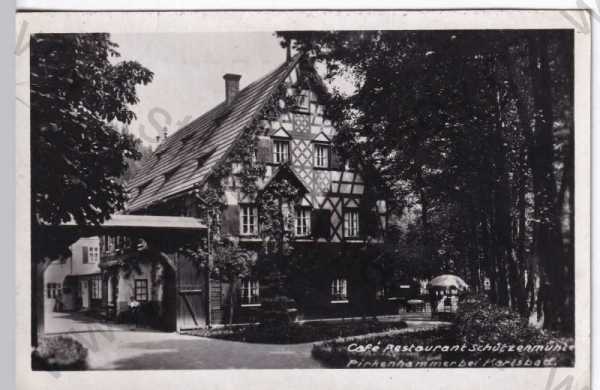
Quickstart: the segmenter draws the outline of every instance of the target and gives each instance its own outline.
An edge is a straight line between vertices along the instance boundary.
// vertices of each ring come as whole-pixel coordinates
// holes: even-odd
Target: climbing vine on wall
[[[215,254],[228,244],[221,235],[222,227],[221,215],[227,206],[225,195],[225,189],[230,188],[256,200],[260,211],[261,223],[265,224],[265,228],[261,230],[261,236],[265,242],[276,242],[282,238],[283,227],[279,228],[275,221],[280,220],[279,212],[273,203],[275,196],[281,196],[286,192],[286,198],[295,198],[297,194],[289,183],[271,183],[267,190],[259,192],[259,183],[265,179],[266,169],[266,164],[256,158],[255,153],[260,133],[259,120],[264,119],[276,119],[288,111],[288,107],[292,107],[295,101],[293,96],[287,94],[287,83],[281,83],[273,93],[255,118],[244,130],[224,159],[215,167],[205,183],[192,189],[189,194],[192,198],[197,211],[197,215],[210,225],[211,236],[209,240]],[[208,243],[200,246],[188,245],[179,249],[180,253],[194,260],[202,268],[212,268],[211,272],[215,272],[214,261],[209,260]]]

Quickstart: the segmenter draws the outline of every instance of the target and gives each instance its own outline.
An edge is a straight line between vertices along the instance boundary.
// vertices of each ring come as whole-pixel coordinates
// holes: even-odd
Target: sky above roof
[[[139,103],[131,107],[137,117],[129,126],[129,131],[142,139],[145,144],[154,146],[156,137],[166,125],[170,134],[224,100],[225,88],[222,76],[226,73],[241,74],[240,89],[275,69],[285,61],[286,54],[273,32],[256,32],[234,33],[197,33],[113,34],[110,39],[119,45],[120,60],[135,60],[154,72],[154,80],[146,86],[138,86]]]

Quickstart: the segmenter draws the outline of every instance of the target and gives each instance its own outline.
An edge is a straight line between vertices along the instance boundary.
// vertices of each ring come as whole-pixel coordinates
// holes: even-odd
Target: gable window
[[[326,144],[314,143],[314,166],[318,168],[329,168],[329,146]]]
[[[252,279],[245,279],[242,281],[241,292],[241,302],[242,306],[255,305],[260,305],[260,290],[259,281]]]
[[[294,107],[296,111],[307,112],[309,111],[310,105],[310,91],[308,90],[300,90],[295,97],[295,107]]]
[[[300,207],[302,208],[297,208],[296,212],[295,225],[295,232],[296,236],[308,236],[310,233],[310,229],[311,223],[310,219],[311,213],[311,209],[304,207]]]
[[[347,287],[347,280],[343,278],[338,278],[331,281],[331,303],[344,303],[348,302]]]
[[[279,164],[287,162],[289,159],[289,141],[285,140],[275,140],[273,143],[273,162]]]
[[[359,234],[359,214],[358,209],[346,209],[344,212],[344,238],[358,238]]]
[[[258,213],[256,207],[252,205],[242,205],[240,212],[241,216],[240,221],[240,233],[243,235],[254,235],[258,234]]]
[[[135,293],[135,300],[142,302],[148,301],[148,280],[146,279],[136,279],[134,283]]]

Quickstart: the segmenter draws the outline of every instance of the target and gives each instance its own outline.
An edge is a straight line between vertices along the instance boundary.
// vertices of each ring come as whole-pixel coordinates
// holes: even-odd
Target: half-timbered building
[[[360,171],[360,162],[348,163],[341,159],[332,144],[336,131],[326,114],[326,90],[315,70],[302,55],[296,55],[262,78],[239,90],[240,75],[225,74],[225,101],[169,136],[159,145],[128,185],[130,197],[127,212],[136,214],[192,216],[203,219],[199,204],[204,201],[196,196],[226,164],[231,164],[227,176],[221,180],[224,209],[217,217],[220,231],[212,233],[237,241],[239,245],[257,249],[259,256],[262,243],[259,209],[255,196],[245,193],[239,184],[240,163],[230,159],[233,148],[250,132],[253,137],[252,161],[265,165],[263,176],[257,183],[258,192],[283,179],[296,186],[301,195],[297,203],[290,207],[293,222],[289,227],[293,236],[297,268],[290,290],[304,317],[364,314],[376,299],[378,289],[367,275],[364,258],[374,256],[386,227],[387,213],[384,199],[366,200],[368,185]],[[223,322],[231,293],[235,295],[236,322],[250,321],[260,309],[265,286],[259,270],[233,290],[225,282],[204,274],[182,256],[173,261],[177,274],[178,314],[187,313],[189,328]]]

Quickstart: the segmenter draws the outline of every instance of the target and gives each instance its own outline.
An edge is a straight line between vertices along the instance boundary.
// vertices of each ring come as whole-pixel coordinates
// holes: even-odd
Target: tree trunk
[[[565,280],[562,269],[564,262],[559,220],[556,211],[557,188],[553,168],[554,158],[553,119],[551,79],[548,61],[548,48],[547,35],[543,34],[539,37],[533,37],[529,39],[530,59],[530,70],[533,82],[534,120],[535,130],[531,154],[535,208],[534,243],[534,255],[538,257],[540,264],[543,268],[541,277],[542,283],[542,303],[545,320],[545,326],[557,329],[564,320],[565,306],[563,299],[565,295]]]

